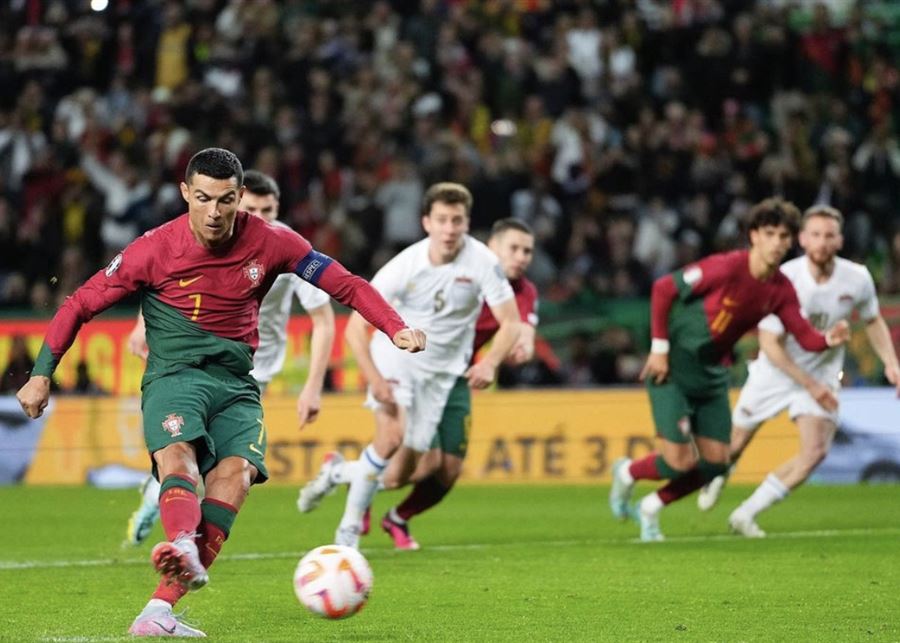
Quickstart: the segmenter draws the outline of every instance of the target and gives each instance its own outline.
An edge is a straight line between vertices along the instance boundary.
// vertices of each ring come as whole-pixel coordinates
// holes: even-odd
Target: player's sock
[[[671,479],[679,476],[683,473],[674,469],[666,463],[662,456],[656,453],[652,453],[638,460],[633,460],[627,469],[627,473],[631,476],[633,480],[652,480]]]
[[[656,492],[664,505],[667,505],[699,489],[705,484],[706,480],[698,468],[695,468],[678,477],[671,480]]]
[[[205,498],[201,506],[203,519],[200,525],[197,541],[201,564],[208,569],[215,559],[229,535],[237,514],[237,509],[228,503],[214,498]]]
[[[391,519],[399,523],[403,523],[415,516],[438,504],[446,495],[452,487],[445,487],[434,474],[415,484],[406,498],[391,511]]]
[[[639,510],[644,513],[649,515],[653,515],[657,513],[667,504],[660,496],[659,492],[653,492],[642,498],[639,504]]]
[[[665,505],[675,501],[698,490],[715,477],[728,472],[728,465],[715,463],[700,459],[695,468],[673,479],[658,491],[659,496]]]
[[[189,476],[169,475],[162,482],[160,488],[160,519],[168,541],[173,541],[181,534],[190,534],[196,532],[201,518],[200,504],[196,489],[196,483]]]
[[[789,494],[790,490],[774,473],[770,473],[748,499],[743,502],[737,510],[745,513],[752,518],[762,511],[782,500]]]
[[[363,514],[370,505],[377,490],[379,476],[386,466],[388,461],[378,455],[373,445],[369,444],[357,462],[353,478],[349,480],[349,489],[344,514],[341,521],[339,529],[359,529]]]

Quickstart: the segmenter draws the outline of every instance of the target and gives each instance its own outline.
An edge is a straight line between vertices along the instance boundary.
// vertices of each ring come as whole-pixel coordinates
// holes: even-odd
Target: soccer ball
[[[324,545],[316,548],[309,552],[300,560],[294,575],[294,590],[298,599],[309,611],[324,618],[335,619],[347,618],[360,611],[366,603],[373,584],[373,574],[369,563],[361,553],[350,547],[335,545]]]

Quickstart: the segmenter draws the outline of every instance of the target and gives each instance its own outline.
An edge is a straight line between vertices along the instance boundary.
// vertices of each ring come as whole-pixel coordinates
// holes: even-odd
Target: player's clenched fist
[[[18,392],[16,396],[23,410],[27,416],[33,419],[40,417],[48,404],[50,392],[50,379],[44,376],[32,376],[29,380]]]
[[[842,319],[829,329],[826,331],[825,336],[828,346],[833,347],[846,343],[850,337],[850,328],[848,322]]]
[[[426,335],[422,330],[416,329],[405,329],[396,333],[392,339],[395,346],[403,350],[414,353],[424,350],[426,345]]]

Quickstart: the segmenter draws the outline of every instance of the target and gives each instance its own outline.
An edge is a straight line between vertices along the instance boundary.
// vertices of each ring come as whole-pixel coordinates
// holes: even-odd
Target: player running
[[[520,331],[514,294],[494,254],[480,242],[467,235],[472,198],[465,186],[453,183],[439,183],[431,186],[425,194],[422,222],[428,236],[401,252],[378,272],[371,283],[386,299],[396,304],[403,315],[427,331],[430,348],[421,360],[397,359],[377,334],[370,341],[364,319],[352,314],[346,328],[346,338],[369,385],[367,404],[375,413],[375,437],[356,461],[344,462],[339,454],[329,454],[317,477],[301,490],[297,505],[301,512],[311,511],[337,483],[350,484],[345,510],[336,534],[336,544],[357,547],[365,510],[369,507],[389,459],[396,453],[398,472],[392,480],[385,480],[386,489],[410,478],[419,455],[431,449],[442,417],[454,424],[443,429],[449,433],[464,435],[470,407],[470,388],[485,388],[494,380],[496,369],[514,346]],[[470,367],[475,330],[484,300],[500,325],[490,350],[481,361]]]
[[[468,445],[468,431],[471,424],[468,399],[449,398],[430,450],[424,454],[410,480],[414,485],[407,497],[386,513],[381,522],[381,528],[391,536],[397,550],[419,550],[419,545],[409,532],[408,520],[436,505],[448,494],[460,476]],[[535,328],[538,322],[537,311],[537,289],[525,274],[533,259],[534,235],[529,226],[515,219],[500,219],[493,225],[487,246],[498,257],[501,266],[512,287],[522,324],[519,338],[505,362],[515,365],[529,361],[534,354]],[[484,304],[477,322],[473,350],[475,356],[496,333],[500,325],[488,305]],[[392,476],[393,460],[385,473],[386,484],[398,489],[406,484],[405,480]],[[363,522],[363,534],[368,531],[368,510]]]
[[[613,516],[624,521],[629,515],[628,503],[636,480],[671,480],[664,487],[640,500],[637,513],[642,541],[664,540],[659,527],[659,512],[666,505],[694,491],[728,469],[730,433],[727,360],[736,341],[768,314],[775,314],[806,350],[821,352],[850,338],[847,321],[840,321],[822,336],[801,314],[796,292],[778,268],[799,229],[800,214],[794,204],[772,197],[751,208],[748,222],[750,249],[716,254],[655,281],[651,298],[651,351],[641,375],[649,394],[659,450],[637,461],[624,458],[615,461],[609,501]]]
[[[818,353],[804,350],[793,336],[785,334],[785,329],[777,317],[767,316],[759,325],[760,356],[749,367],[749,376],[732,413],[731,462],[737,461],[761,424],[786,409],[797,427],[800,438],[800,451],[771,472],[753,493],[728,518],[732,531],[756,539],[766,535],[754,520],[758,514],[781,500],[805,481],[827,454],[838,426],[838,392],[845,351],[843,346]],[[857,310],[864,324],[869,342],[885,366],[885,378],[900,391],[900,368],[887,325],[880,313],[874,282],[866,267],[836,256],[843,244],[842,230],[843,218],[839,210],[826,206],[813,206],[804,215],[799,241],[806,254],[783,264],[781,270],[793,284],[806,317],[818,328],[825,328],[851,316]],[[703,511],[714,506],[728,477],[727,473],[714,479],[699,492],[698,504]]]
[[[128,629],[133,636],[206,636],[203,632],[182,623],[171,607],[186,591],[203,587],[208,581],[207,571],[224,543],[251,485],[266,482],[266,435],[258,386],[249,374],[258,340],[258,313],[261,300],[279,274],[293,272],[361,313],[403,350],[414,352],[424,349],[425,333],[407,328],[399,316],[370,285],[327,256],[315,251],[301,235],[237,210],[243,191],[243,171],[237,157],[226,149],[210,148],[197,153],[189,162],[181,189],[189,212],[140,236],[66,300],[51,321],[30,380],[16,394],[27,416],[39,418],[49,401],[50,377],[85,322],[129,294],[140,291],[150,350],[142,383],[143,429],[154,473],[161,481],[160,518],[168,540],[155,546],[150,559],[162,578],[150,601]],[[201,504],[196,489],[202,475],[207,495]]]
[[[312,321],[309,370],[306,382],[297,400],[300,429],[317,419],[321,406],[321,396],[334,338],[334,315],[328,295],[291,272],[278,276],[261,303],[259,313],[259,345],[253,356],[253,369],[250,373],[264,393],[268,384],[283,366],[286,354],[287,333],[286,328],[294,295],[299,301]],[[238,208],[275,225],[288,228],[277,220],[280,194],[279,187],[273,178],[257,170],[247,170],[244,175],[244,190]],[[149,535],[159,516],[159,483],[151,474],[140,487],[142,502],[128,520],[126,534],[126,544],[135,546],[141,544]],[[129,347],[133,353],[145,359],[148,352],[143,316],[139,314],[137,322],[129,338]]]

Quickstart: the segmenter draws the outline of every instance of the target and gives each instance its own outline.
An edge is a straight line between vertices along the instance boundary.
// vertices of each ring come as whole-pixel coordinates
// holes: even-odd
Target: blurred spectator
[[[8,360],[0,380],[0,393],[9,394],[15,393],[27,382],[31,375],[31,371],[34,366],[34,361],[28,351],[25,336],[16,334],[12,336]]]

